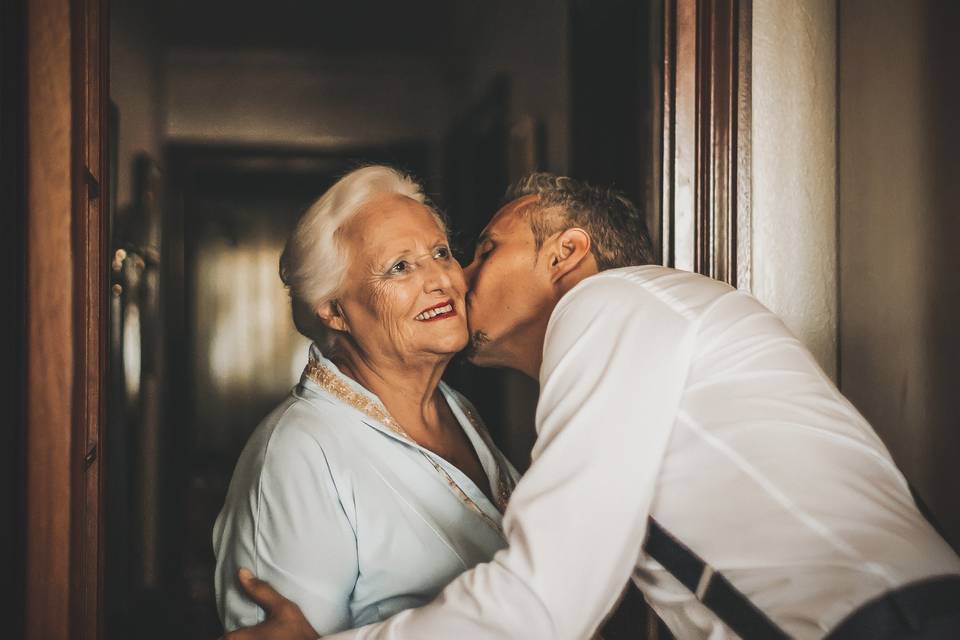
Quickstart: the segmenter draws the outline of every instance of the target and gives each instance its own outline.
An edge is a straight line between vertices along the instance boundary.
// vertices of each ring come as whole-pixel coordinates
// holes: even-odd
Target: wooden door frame
[[[75,130],[73,136],[73,197],[75,321],[75,375],[73,403],[73,429],[74,433],[72,479],[76,493],[72,501],[70,618],[72,637],[95,639],[102,635],[103,509],[104,469],[101,443],[106,417],[108,319],[107,290],[109,192],[108,157],[109,68],[108,64],[109,26],[106,0],[74,0],[72,59]]]
[[[27,0],[25,27],[26,125],[25,224],[26,228],[25,323],[26,344],[25,435],[25,637],[38,639],[95,638],[100,634],[101,518],[102,463],[99,446],[104,416],[105,345],[106,227],[105,197],[106,171],[107,52],[108,42],[106,0]]]
[[[751,285],[751,96],[752,0],[664,0],[663,134],[662,189],[662,247],[664,264],[707,275],[747,290]]]

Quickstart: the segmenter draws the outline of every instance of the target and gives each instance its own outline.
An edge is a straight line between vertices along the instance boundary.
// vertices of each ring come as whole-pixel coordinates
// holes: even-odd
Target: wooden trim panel
[[[30,0],[27,9],[27,164],[26,379],[26,555],[25,620],[26,638],[40,640],[68,638],[69,607],[71,464],[74,353],[73,344],[72,177],[71,38],[70,3],[66,0]]]
[[[71,638],[99,638],[101,628],[102,576],[102,506],[103,484],[101,445],[105,413],[107,286],[106,270],[107,240],[107,159],[105,151],[108,96],[107,81],[107,51],[108,33],[105,0],[76,0],[74,4],[73,43],[73,102],[74,116],[73,163],[75,334],[75,364],[73,409],[74,439],[72,450],[73,520],[71,534]]]
[[[750,288],[750,65],[752,0],[664,0],[664,65],[663,254],[667,265],[705,274],[743,288]]]

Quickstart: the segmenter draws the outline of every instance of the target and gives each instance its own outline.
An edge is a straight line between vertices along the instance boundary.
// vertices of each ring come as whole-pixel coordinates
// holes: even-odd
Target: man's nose
[[[476,270],[476,260],[473,260],[472,262],[463,268],[464,277],[466,282],[469,289],[473,289],[473,282]]]

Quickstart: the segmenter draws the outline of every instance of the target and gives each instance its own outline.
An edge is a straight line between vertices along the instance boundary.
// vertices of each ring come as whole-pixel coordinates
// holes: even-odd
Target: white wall
[[[753,4],[753,75],[752,96],[753,174],[752,251],[753,293],[785,321],[788,327],[808,346],[824,370],[835,380],[837,371],[836,312],[836,207],[835,152],[836,4],[828,0],[799,0],[795,2],[758,2]]]

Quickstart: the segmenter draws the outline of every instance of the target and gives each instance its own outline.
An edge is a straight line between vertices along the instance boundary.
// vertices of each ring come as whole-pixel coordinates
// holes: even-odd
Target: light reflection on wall
[[[196,377],[198,437],[201,448],[231,449],[241,444],[255,425],[295,384],[305,363],[309,341],[296,332],[290,317],[288,296],[278,276],[278,260],[284,240],[268,225],[269,217],[264,223],[243,229],[241,238],[228,238],[221,234],[206,234],[199,247],[196,260],[194,373]]]
[[[134,399],[139,397],[141,377],[141,329],[139,308],[135,302],[130,302],[124,310],[123,326],[122,349],[124,380],[127,398]]]

